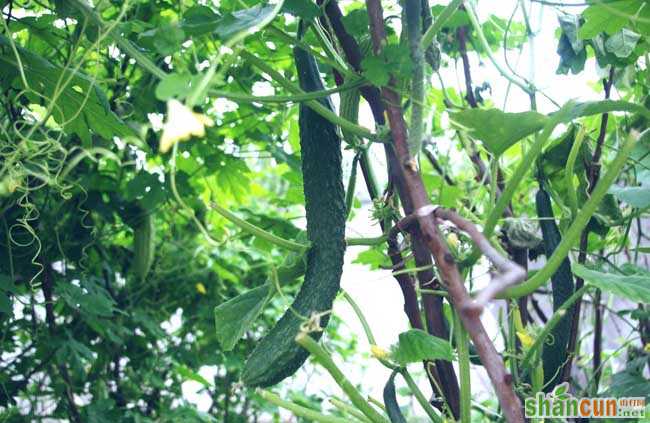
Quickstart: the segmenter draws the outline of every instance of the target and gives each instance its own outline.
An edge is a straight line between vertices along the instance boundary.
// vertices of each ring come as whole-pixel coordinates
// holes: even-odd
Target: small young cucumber
[[[339,290],[345,249],[345,240],[344,236],[346,216],[345,193],[342,181],[341,142],[335,126],[305,105],[301,103],[299,113],[300,138],[308,237],[312,245],[307,255],[307,268],[303,284],[294,302],[272,329],[259,343],[246,362],[242,375],[243,384],[252,387],[265,387],[273,385],[294,374],[307,359],[308,353],[294,341],[302,323],[314,313],[321,313],[331,310],[333,302]],[[301,88],[306,92],[322,90],[323,86],[315,60],[308,52],[296,47],[294,55]],[[320,318],[321,329],[325,328],[329,319],[327,313]],[[319,339],[323,331],[311,332],[313,339]],[[320,99],[323,104],[331,109],[329,99]]]
[[[136,276],[142,281],[146,278],[151,268],[155,254],[155,223],[152,213],[146,212],[134,228],[134,257],[132,267]]]

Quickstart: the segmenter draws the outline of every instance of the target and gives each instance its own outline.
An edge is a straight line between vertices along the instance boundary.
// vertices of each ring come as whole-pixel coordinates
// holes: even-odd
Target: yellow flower
[[[524,348],[528,348],[532,347],[535,341],[525,330],[521,330],[516,332],[517,335],[521,343]]]
[[[203,295],[207,294],[207,290],[203,283],[199,282],[195,284],[195,287],[197,292]]]
[[[375,358],[380,359],[388,359],[389,355],[390,355],[388,351],[381,347],[376,345],[371,345],[370,348],[371,353]]]
[[[205,136],[205,126],[213,126],[213,122],[209,118],[202,114],[196,113],[179,101],[172,99],[167,102],[167,119],[163,127],[163,132],[160,140],[159,149],[161,153],[165,153],[171,149],[175,143],[190,139],[192,136],[201,137]]]
[[[646,343],[644,347],[644,351],[648,353],[650,353],[650,342],[648,343]]]
[[[459,242],[458,236],[455,233],[451,232],[447,235],[447,242],[449,246],[455,249],[458,248]]]

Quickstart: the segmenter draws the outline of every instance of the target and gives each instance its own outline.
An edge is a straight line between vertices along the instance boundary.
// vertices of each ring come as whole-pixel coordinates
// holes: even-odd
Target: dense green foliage
[[[216,421],[220,422],[285,421],[291,413],[300,421],[332,421],[503,420],[503,405],[470,375],[489,358],[459,317],[467,311],[455,302],[416,222],[396,224],[413,209],[411,192],[421,189],[431,203],[451,209],[477,226],[499,253],[529,270],[526,280],[497,294],[490,333],[520,399],[549,388],[543,381],[569,381],[574,396],[648,396],[650,273],[646,214],[650,206],[650,3],[645,0],[589,0],[579,8],[538,0],[509,1],[507,13],[486,1],[383,1],[384,40],[368,12],[374,2],[291,0],[271,4],[239,0],[0,0],[0,422],[55,420],[79,422]],[[373,283],[398,284],[404,297],[390,300],[410,323],[391,348],[374,345],[383,322],[367,322],[363,311],[346,292],[337,297],[345,251],[354,263],[366,266]],[[439,236],[450,250],[442,265],[458,267],[468,291],[476,295],[492,268],[465,231],[436,221]],[[241,384],[246,365],[249,385],[272,385],[304,366],[322,380],[335,381],[344,393],[302,387],[289,378],[271,392]],[[386,368],[386,382],[376,387],[338,367],[359,371],[375,360]],[[330,311],[334,302],[349,302],[364,331],[350,334],[350,323]],[[539,43],[541,15],[557,15],[556,46]],[[408,126],[409,160],[397,159],[399,136],[391,106]],[[542,68],[564,87],[580,86],[580,96],[535,84]],[[209,405],[201,409],[184,391],[190,381],[199,386]],[[421,372],[437,363],[458,362],[457,375]],[[325,330],[295,341],[295,336],[315,327],[315,309]],[[460,386],[459,398],[441,398],[436,383],[449,395],[449,386]],[[356,238],[355,225],[371,228],[366,238]],[[539,179],[543,179],[544,204],[536,203]],[[380,99],[387,91],[397,93],[397,104]],[[383,390],[385,405],[366,395]],[[401,24],[416,21],[419,31]]]

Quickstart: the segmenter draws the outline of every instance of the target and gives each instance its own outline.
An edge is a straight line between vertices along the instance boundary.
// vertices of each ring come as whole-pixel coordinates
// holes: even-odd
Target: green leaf
[[[641,36],[633,31],[623,28],[623,29],[610,37],[605,43],[605,50],[620,58],[626,58],[633,52]]]
[[[272,289],[271,285],[266,284],[248,291],[214,308],[214,314],[217,339],[225,351],[229,351],[233,349],[236,344],[260,313],[271,295]]]
[[[177,52],[181,49],[181,45],[185,39],[185,33],[180,27],[168,24],[158,28],[146,31],[140,34],[138,38],[143,45],[152,46],[159,53],[164,56],[170,55]]]
[[[377,56],[372,55],[363,59],[361,64],[363,71],[363,76],[369,80],[373,85],[380,86],[384,86],[388,84],[390,77],[386,67],[386,64],[383,59]]]
[[[66,133],[76,133],[82,140],[90,142],[92,132],[110,141],[114,136],[123,137],[135,135],[133,131],[120,120],[110,109],[105,95],[98,87],[96,81],[84,74],[65,69],[58,65],[52,63],[42,57],[22,48],[18,48],[27,82],[33,90],[37,91],[39,95],[28,94],[28,98],[34,103],[40,104],[46,99],[52,99],[59,88],[59,81],[70,81],[60,93],[53,111],[53,116],[56,122],[62,125]],[[25,89],[21,78],[17,77],[18,66],[7,38],[0,35],[0,80],[4,79],[2,75],[11,72],[13,86],[21,90]]]
[[[197,5],[192,7],[183,13],[183,19],[180,26],[185,33],[190,36],[199,36],[213,32],[219,25],[221,17],[210,8],[206,6]]]
[[[2,292],[0,292],[0,314],[12,314],[13,310],[13,303],[12,301],[6,293]],[[6,316],[2,316],[3,320]]]
[[[613,194],[616,198],[635,208],[644,209],[650,206],[650,186],[641,186],[627,187],[613,186],[609,188],[609,193]]]
[[[604,291],[609,292],[620,297],[626,298],[632,301],[641,303],[650,304],[650,275],[637,274],[627,276],[601,272],[589,269],[584,266],[577,264],[573,264],[572,268],[575,275],[582,278],[589,283],[599,288]]]
[[[395,382],[394,382],[397,372],[393,371],[390,376],[384,388],[383,393],[384,404],[386,408],[386,411],[390,419],[391,423],[406,423],[406,420],[400,409],[396,396]]]
[[[599,114],[613,112],[617,111],[622,112],[627,112],[638,113],[646,117],[650,117],[650,109],[638,104],[620,100],[601,100],[597,101],[577,102],[563,121],[567,122],[582,117]]]
[[[628,363],[626,369],[612,375],[610,380],[608,389],[602,396],[615,397],[640,397],[650,399],[650,380],[644,376],[643,371],[645,364],[646,358],[642,356]]]
[[[166,192],[163,188],[163,183],[160,182],[157,175],[152,174],[142,170],[131,180],[127,183],[124,197],[127,201],[140,200],[143,205],[149,210],[153,210],[166,199]]]
[[[287,12],[293,15],[304,19],[310,21],[320,15],[320,8],[313,2],[309,0],[285,0],[282,9],[283,12]]]
[[[590,39],[602,32],[611,35],[619,31],[625,26],[629,19],[626,15],[632,15],[639,6],[641,2],[637,0],[627,0],[615,2],[607,2],[607,4],[594,4],[585,9],[582,15],[585,21],[578,33],[581,39]]]
[[[543,127],[547,119],[545,115],[533,111],[517,113],[509,113],[496,109],[470,109],[450,114],[451,118],[455,124],[467,130],[469,134],[483,142],[487,150],[498,156],[521,139],[536,132]]]
[[[258,5],[248,9],[240,10],[231,13],[224,16],[220,23],[215,29],[215,31],[219,36],[224,41],[229,39],[240,33],[244,32],[258,24],[274,12],[275,6],[273,5]]]
[[[173,98],[181,99],[185,98],[190,90],[190,82],[192,78],[190,75],[185,74],[171,73],[159,82],[155,90],[156,99],[163,101]]]
[[[363,264],[368,265],[372,270],[381,268],[385,266],[390,266],[390,260],[383,251],[382,247],[377,246],[368,249],[358,254],[356,258],[353,261],[353,263],[358,264]]]
[[[448,341],[431,335],[424,331],[419,329],[412,329],[399,335],[399,341],[392,349],[392,356],[400,365],[404,365],[425,360],[442,360],[453,361],[452,347]]]
[[[18,293],[15,285],[13,281],[9,275],[4,274],[0,274],[0,291],[8,292],[9,293],[16,294]]]

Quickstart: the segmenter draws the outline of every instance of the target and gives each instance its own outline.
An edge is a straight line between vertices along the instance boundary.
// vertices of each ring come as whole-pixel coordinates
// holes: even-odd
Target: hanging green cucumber
[[[293,340],[299,332],[301,324],[314,313],[321,313],[330,310],[339,289],[345,249],[345,240],[344,236],[346,216],[345,193],[342,181],[341,142],[334,125],[301,103],[299,118],[301,151],[308,238],[312,244],[307,256],[307,268],[303,284],[294,302],[268,334],[261,340],[248,359],[241,378],[245,385],[266,387],[277,383],[296,372],[308,357],[308,353]],[[301,88],[307,92],[321,90],[323,86],[314,58],[304,50],[295,48],[294,55]],[[321,328],[325,328],[329,319],[327,314],[320,318]],[[323,332],[319,331],[310,335],[318,340]],[[322,103],[331,109],[328,99],[321,99]]]
[[[544,390],[549,393],[560,380],[561,374],[560,370],[567,359],[567,346],[571,329],[572,316],[570,310],[551,332],[553,338],[552,343],[544,343],[542,354],[544,373]],[[540,188],[536,195],[536,207],[542,233],[544,250],[547,258],[552,255],[562,239],[554,217],[550,197],[540,182]],[[567,256],[551,278],[553,302],[553,310],[555,311],[574,293],[574,284],[570,261]]]
[[[134,256],[132,264],[133,271],[138,278],[143,280],[147,277],[154,259],[155,251],[155,224],[152,212],[144,212],[144,216],[139,219],[136,226],[134,226],[134,241],[133,246]]]

